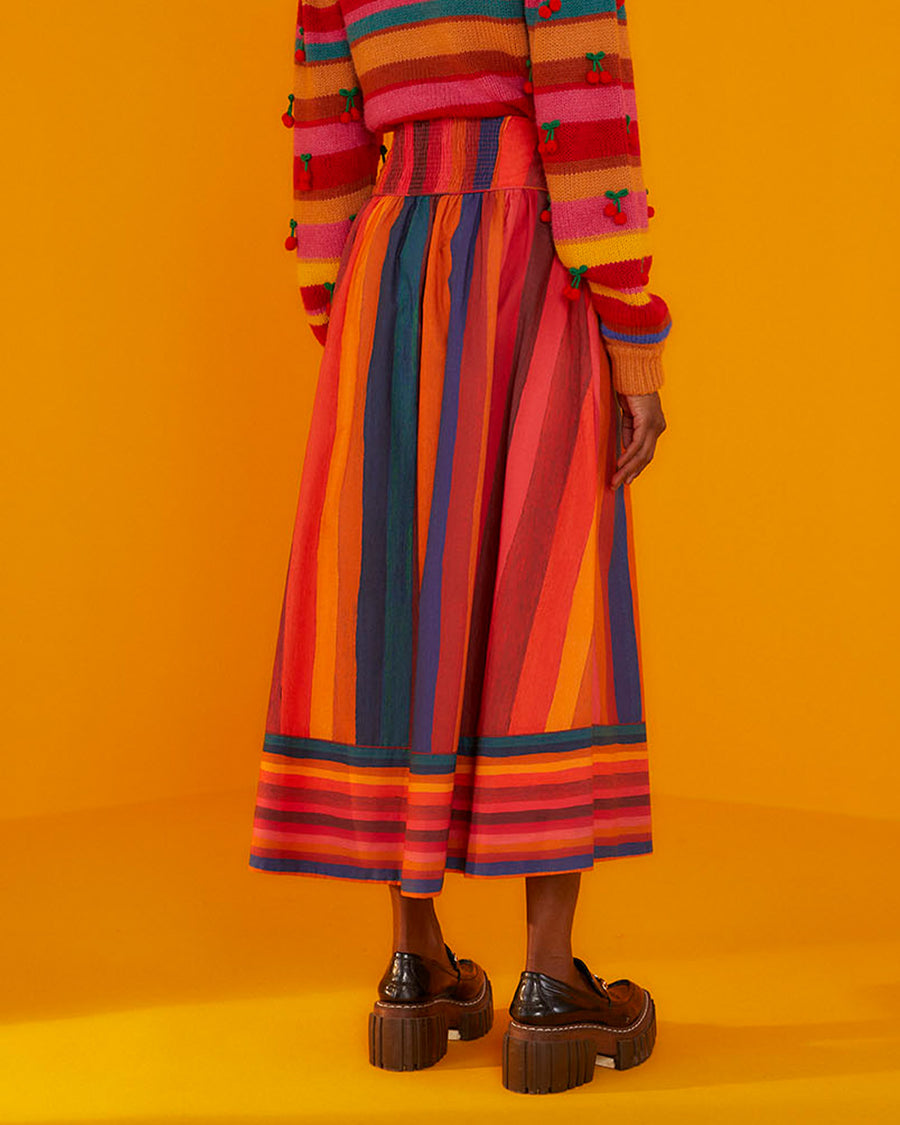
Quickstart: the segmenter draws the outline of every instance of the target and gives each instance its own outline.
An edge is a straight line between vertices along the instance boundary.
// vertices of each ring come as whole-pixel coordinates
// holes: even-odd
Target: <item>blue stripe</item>
[[[633,611],[633,600],[629,569],[626,514],[623,489],[619,487],[615,493],[615,509],[613,539],[608,576],[609,623],[617,717],[623,723],[642,721],[642,706],[636,632]]]
[[[630,333],[618,332],[601,323],[601,329],[604,336],[609,339],[618,340],[638,344],[658,343],[665,339],[671,330],[671,323],[658,332],[648,332],[644,333],[638,332]]]
[[[596,860],[653,853],[652,840],[641,840],[614,845],[597,845],[591,854],[542,860],[483,862],[467,863],[464,857],[447,857],[446,870],[461,874],[489,876],[517,876],[577,870],[591,870]],[[370,868],[347,864],[337,864],[293,858],[262,857],[251,854],[248,865],[261,871],[289,873],[309,873],[341,878],[361,879],[376,882],[401,882],[400,868]],[[430,894],[439,892],[443,885],[443,878],[429,879],[406,878],[402,881],[401,890],[408,893]]]
[[[422,277],[431,228],[431,201],[426,197],[415,197],[408,205],[411,217],[400,249],[395,300],[396,315],[390,383],[390,428],[374,437],[388,446],[389,470],[386,523],[386,589],[383,630],[384,641],[380,745],[401,745],[409,740],[412,703],[414,635],[414,533],[416,514],[420,348],[420,317]]]
[[[467,862],[464,857],[447,857],[446,870],[472,875],[491,876],[522,876],[530,874],[555,873],[574,870],[590,870],[596,860],[651,853],[653,849],[652,841],[648,839],[621,843],[617,845],[595,845],[593,852],[542,860],[538,858],[513,861]]]
[[[249,865],[260,870],[274,872],[288,872],[322,874],[336,877],[357,878],[379,881],[395,881],[400,879],[400,872],[398,868],[367,868],[358,866],[327,863],[296,858],[266,857],[250,855]]]
[[[482,119],[479,131],[479,137],[477,161],[473,179],[473,189],[486,189],[491,187],[499,146],[499,135],[503,117],[498,116]]]
[[[406,893],[432,894],[441,891],[443,884],[443,878],[434,879],[404,878],[400,888],[401,892]]]

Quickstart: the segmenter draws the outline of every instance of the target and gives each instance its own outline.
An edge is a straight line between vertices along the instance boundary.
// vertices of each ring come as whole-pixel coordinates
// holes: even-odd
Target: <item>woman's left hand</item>
[[[654,457],[656,442],[666,427],[658,390],[649,394],[629,395],[616,392],[622,411],[622,452],[617,461],[617,470],[610,482],[613,490],[623,483],[630,484]]]

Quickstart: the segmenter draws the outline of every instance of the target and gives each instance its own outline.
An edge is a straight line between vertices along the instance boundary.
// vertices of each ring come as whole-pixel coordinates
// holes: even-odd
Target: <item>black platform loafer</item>
[[[448,1038],[468,1040],[482,1036],[490,1030],[493,1020],[493,1004],[491,984],[483,968],[472,960],[457,958],[451,949],[445,945],[450,964],[408,952],[396,951],[378,985],[378,998],[369,1019],[370,1062],[377,1067],[390,1070],[418,1070],[432,1065],[446,1054]]]
[[[652,1051],[656,1035],[655,1004],[649,992],[626,978],[609,983],[591,973],[583,961],[574,957],[574,963],[585,983],[578,989],[546,974],[524,970],[509,1009],[511,1019],[503,1040],[503,1085],[514,1092],[542,1094],[563,1091],[592,1081],[596,1065],[624,1070],[645,1061]]]

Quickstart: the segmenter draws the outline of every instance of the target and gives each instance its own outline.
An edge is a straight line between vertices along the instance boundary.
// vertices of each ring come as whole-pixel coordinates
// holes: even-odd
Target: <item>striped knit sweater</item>
[[[623,393],[649,393],[663,384],[662,349],[672,323],[665,301],[647,290],[651,260],[647,221],[652,214],[643,182],[633,72],[624,0],[299,0],[294,43],[294,86],[282,121],[293,130],[293,215],[287,249],[296,249],[301,299],[316,339],[324,344],[335,277],[352,221],[373,191],[384,134],[400,121],[452,116],[483,117],[522,113],[536,122],[549,195],[547,207],[557,256],[588,288],[611,360],[614,386]]]

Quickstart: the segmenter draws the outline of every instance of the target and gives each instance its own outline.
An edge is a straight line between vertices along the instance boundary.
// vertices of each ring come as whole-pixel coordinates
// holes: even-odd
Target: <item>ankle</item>
[[[526,971],[538,972],[573,986],[578,986],[581,982],[581,977],[574,963],[572,954],[535,952],[528,955],[526,959]]]
[[[393,946],[394,950],[415,954],[421,957],[432,960],[449,969],[453,969],[452,963],[449,958],[443,941],[411,940],[396,939]]]

